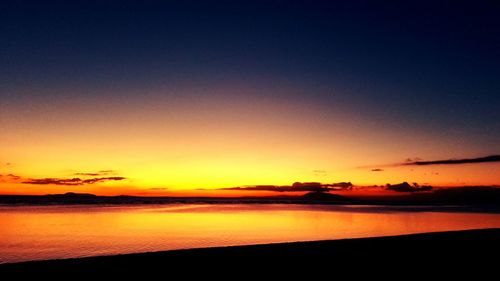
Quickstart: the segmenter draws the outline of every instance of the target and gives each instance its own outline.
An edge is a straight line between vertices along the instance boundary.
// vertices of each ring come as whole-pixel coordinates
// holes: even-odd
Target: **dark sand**
[[[333,274],[337,271],[349,272],[353,275],[371,273],[377,275],[383,272],[394,272],[406,271],[400,277],[404,279],[427,272],[440,272],[440,274],[456,274],[463,271],[474,274],[478,277],[482,274],[497,271],[500,246],[500,229],[482,229],[385,237],[337,240],[226,247],[181,250],[146,253],[59,260],[39,261],[0,265],[0,273],[24,275],[38,274],[64,277],[101,273],[124,276],[131,274],[166,276],[184,276],[227,277],[228,272],[236,271],[240,274],[275,274],[292,277],[296,274]]]

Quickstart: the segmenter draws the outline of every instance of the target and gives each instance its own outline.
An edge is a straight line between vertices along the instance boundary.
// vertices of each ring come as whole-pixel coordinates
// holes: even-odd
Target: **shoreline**
[[[0,264],[0,272],[39,272],[44,273],[87,272],[94,271],[114,273],[137,272],[160,273],[167,266],[169,271],[177,271],[185,265],[205,266],[209,264],[218,264],[238,268],[242,268],[252,265],[260,265],[267,270],[277,270],[276,266],[302,265],[301,270],[310,270],[320,267],[333,264],[349,267],[356,263],[366,264],[370,266],[379,265],[409,265],[413,267],[417,267],[443,261],[455,263],[472,265],[487,264],[496,260],[490,254],[497,254],[500,249],[500,228],[485,229],[465,230],[364,238],[360,238],[303,242],[295,242],[191,249],[103,256],[25,262]]]

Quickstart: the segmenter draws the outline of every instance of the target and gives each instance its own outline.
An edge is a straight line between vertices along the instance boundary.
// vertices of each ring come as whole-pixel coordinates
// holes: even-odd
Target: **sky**
[[[414,2],[340,1],[101,1],[4,1],[0,5],[0,194],[41,194],[73,191],[100,194],[166,195],[203,193],[197,189],[212,189],[263,184],[290,185],[294,182],[333,182],[350,181],[356,185],[395,183],[404,181],[443,186],[500,184],[500,160],[418,164],[423,161],[478,158],[500,154],[500,5],[491,1],[475,1],[463,4],[452,1]]]

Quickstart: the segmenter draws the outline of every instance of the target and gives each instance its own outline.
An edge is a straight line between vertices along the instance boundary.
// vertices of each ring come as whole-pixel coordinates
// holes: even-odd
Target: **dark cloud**
[[[343,190],[349,190],[353,188],[353,184],[350,182],[337,182],[339,183],[324,184],[323,186],[329,187],[333,187],[336,190],[342,189]]]
[[[93,184],[98,182],[111,181],[120,181],[126,179],[125,177],[120,177],[116,176],[118,177],[106,177],[94,178],[82,180],[82,183],[85,184]]]
[[[500,155],[493,155],[489,156],[476,158],[456,159],[439,160],[427,161],[420,161],[422,160],[414,161],[408,161],[405,163],[400,164],[402,165],[453,165],[462,164],[481,163],[496,162],[500,162]]]
[[[39,179],[29,179],[21,183],[27,184],[46,185],[50,184],[59,185],[82,185],[82,180],[79,178],[64,179],[54,178],[43,178]]]
[[[24,178],[20,176],[14,174],[0,175],[3,182],[13,180],[15,181],[22,180],[22,183],[26,184],[45,185],[53,184],[54,185],[58,185],[75,186],[88,184],[92,184],[100,182],[111,181],[119,181],[127,179],[121,176],[105,177],[95,177],[100,175],[104,175],[103,172],[111,172],[111,170],[107,170],[105,171],[100,171],[96,173],[75,173],[75,175],[85,176],[93,176],[90,178],[82,178],[78,177],[68,178],[54,178],[50,177],[44,178]]]
[[[262,185],[243,187],[239,187],[223,188],[220,190],[231,190],[254,191],[262,191],[285,192],[326,192],[336,190],[347,190],[352,189],[352,183],[348,182],[343,182],[328,184],[322,184],[318,182],[296,182],[289,186]]]
[[[21,183],[27,184],[46,185],[50,184],[59,185],[74,186],[88,184],[92,184],[100,182],[109,181],[118,181],[126,179],[125,177],[102,177],[98,178],[85,179],[75,178],[66,179],[58,178],[49,178],[33,179],[29,179]]]
[[[373,172],[380,172],[385,170],[380,168],[379,168],[375,168],[370,170]]]
[[[396,184],[387,184],[386,187],[387,190],[391,190],[399,192],[414,192],[427,191],[432,190],[432,186],[420,186],[416,183],[413,183],[413,186],[406,182],[402,182],[404,183]]]

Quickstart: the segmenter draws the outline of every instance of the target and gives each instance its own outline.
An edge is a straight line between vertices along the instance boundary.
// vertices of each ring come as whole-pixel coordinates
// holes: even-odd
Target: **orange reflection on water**
[[[281,242],[366,237],[436,231],[494,227],[500,227],[500,214],[423,211],[415,212],[400,210],[395,211],[384,207],[282,205],[244,205],[182,205],[107,207],[67,206],[24,207],[0,207],[0,262],[76,257],[189,248]]]

